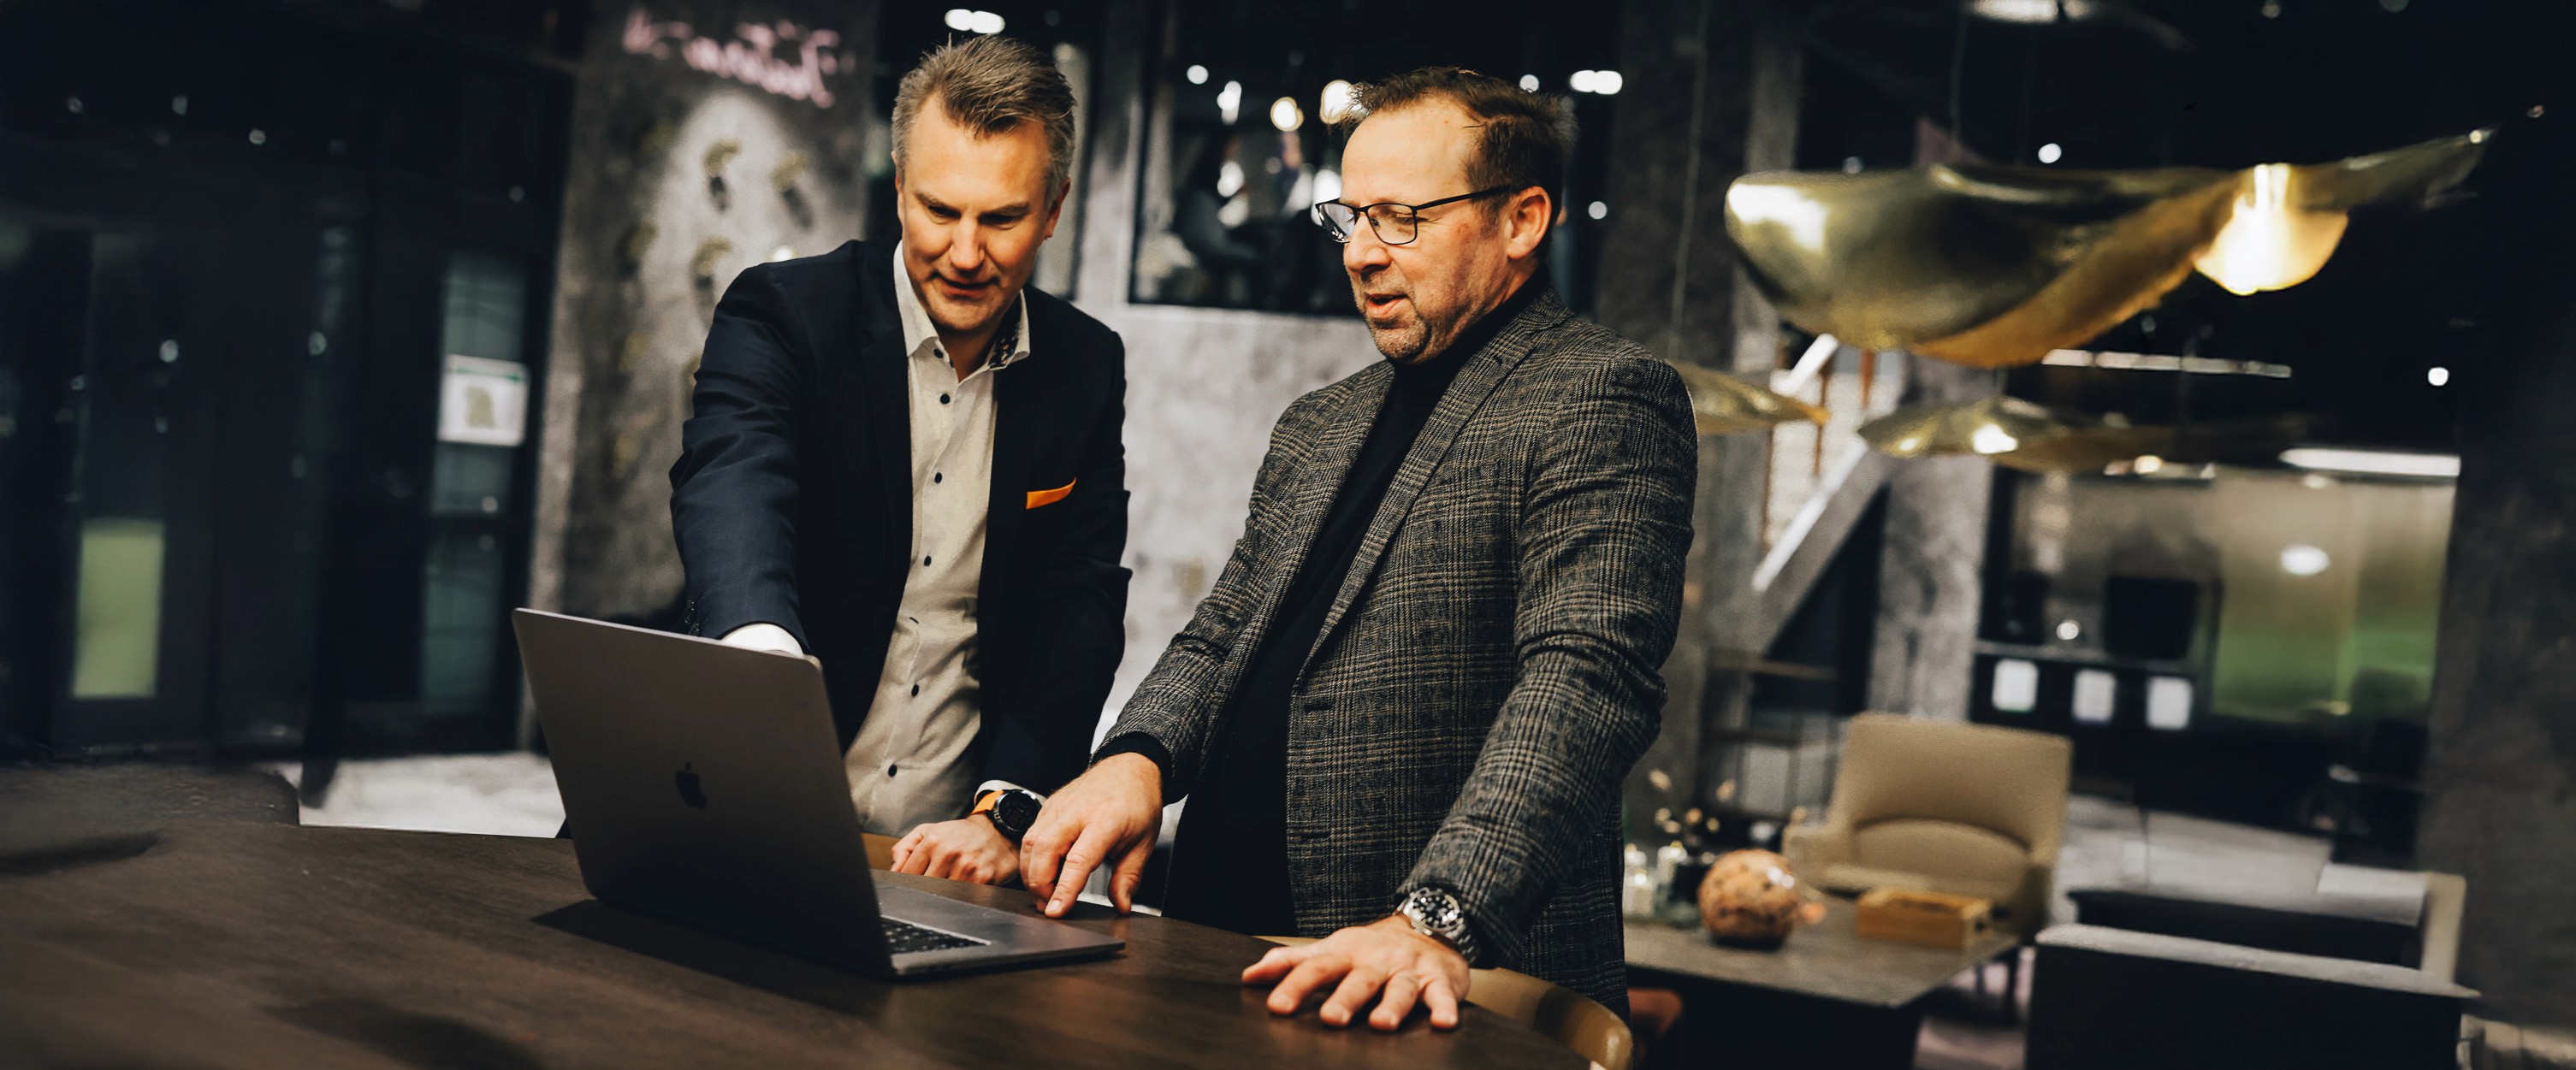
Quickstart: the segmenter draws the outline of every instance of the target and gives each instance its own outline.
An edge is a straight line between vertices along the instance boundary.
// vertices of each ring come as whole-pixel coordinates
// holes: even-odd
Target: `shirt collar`
[[[897,242],[893,263],[896,298],[906,352],[915,355],[921,354],[925,346],[937,342],[937,332],[909,276],[902,242]],[[1007,367],[1030,355],[1030,331],[1025,291],[1015,302],[1017,321],[1012,350],[996,358],[990,366],[994,371]]]

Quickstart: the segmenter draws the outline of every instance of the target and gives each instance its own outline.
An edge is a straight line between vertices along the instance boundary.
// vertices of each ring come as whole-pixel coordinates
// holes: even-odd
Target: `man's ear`
[[[1050,199],[1041,235],[1041,240],[1052,239],[1060,219],[1062,210],[1068,198],[1073,185],[1072,180],[1068,177]]]
[[[1507,255],[1513,259],[1521,259],[1533,255],[1561,215],[1548,192],[1543,187],[1531,186],[1513,195],[1505,207],[1504,216]]]

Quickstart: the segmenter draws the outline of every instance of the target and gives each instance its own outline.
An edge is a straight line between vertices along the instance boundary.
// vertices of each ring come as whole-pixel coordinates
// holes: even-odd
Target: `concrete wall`
[[[587,49],[578,91],[542,438],[530,604],[585,616],[647,618],[670,611],[683,582],[668,519],[668,468],[676,456],[694,370],[719,296],[741,269],[772,258],[825,252],[860,232],[864,202],[863,145],[878,116],[866,73],[874,60],[875,4],[653,0],[604,10]],[[798,34],[767,49],[774,71],[760,86],[701,68],[733,45],[737,72],[746,29],[780,35],[784,23]],[[818,30],[837,36],[828,47],[804,48]]]
[[[2487,232],[2477,270],[2490,307],[2485,332],[2493,346],[2454,381],[2467,392],[2458,485],[2434,685],[2430,763],[2417,852],[2424,867],[2464,874],[2469,882],[2460,979],[2484,991],[2492,1015],[2523,1024],[2576,1024],[2576,587],[2566,580],[2576,555],[2576,425],[2565,414],[2576,392],[2576,210],[2564,193],[2576,185],[2576,149],[2555,106],[2545,121],[2522,124],[2497,141],[2482,168],[2474,210]]]

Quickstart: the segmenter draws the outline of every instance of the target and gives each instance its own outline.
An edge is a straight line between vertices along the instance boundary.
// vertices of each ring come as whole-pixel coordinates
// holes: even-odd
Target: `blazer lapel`
[[[1323,649],[1363,587],[1430,476],[1442,461],[1468,421],[1502,381],[1527,355],[1537,332],[1567,314],[1554,294],[1543,294],[1462,367],[1414,441],[1371,522],[1304,662],[1310,665],[1315,652]],[[1320,524],[1320,509],[1309,523]]]
[[[1025,515],[1030,473],[1040,445],[1054,441],[1053,425],[1058,415],[1056,407],[1044,404],[1046,384],[1039,379],[1065,363],[1060,359],[1050,364],[1034,356],[992,371],[994,398],[994,436],[985,541],[978,593],[979,622],[985,618],[980,608],[994,606],[993,592],[1009,579],[1004,573]]]
[[[901,577],[910,551],[912,500],[910,442],[910,386],[906,372],[910,355],[903,345],[903,330],[892,287],[909,284],[883,263],[871,264],[866,261],[891,261],[875,255],[882,247],[871,244],[863,247],[862,321],[869,337],[858,355],[859,377],[867,398],[866,423],[872,434],[887,543],[883,561],[871,564],[895,563],[892,575]]]
[[[1310,551],[1321,525],[1369,433],[1391,385],[1391,371],[1380,362],[1349,380],[1350,393],[1298,461],[1296,478],[1282,492],[1282,505],[1287,515],[1284,528],[1296,541],[1281,548],[1276,559],[1261,570],[1272,578],[1268,588],[1259,593],[1238,649],[1252,651],[1265,641],[1280,604]],[[1229,695],[1240,679],[1229,679],[1222,685]]]
[[[1289,495],[1289,530],[1298,538],[1281,566],[1272,573],[1279,578],[1268,595],[1273,603],[1283,595],[1299,570],[1376,420],[1392,383],[1391,369],[1379,361],[1355,378],[1342,412],[1321,433]]]

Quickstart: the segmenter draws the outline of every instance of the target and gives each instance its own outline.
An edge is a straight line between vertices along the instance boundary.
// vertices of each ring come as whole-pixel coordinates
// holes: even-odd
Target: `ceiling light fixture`
[[[2461,462],[2456,455],[2327,448],[2303,447],[2284,451],[2280,456],[2283,463],[2307,470],[2424,478],[2457,478]]]
[[[1966,6],[1973,15],[1990,20],[2035,25],[2086,19],[2097,13],[2094,0],[1971,0]]]
[[[1570,88],[1577,92],[1604,95],[1616,95],[1624,87],[1624,80],[1621,74],[1614,70],[1577,70],[1569,78],[1568,83]]]

